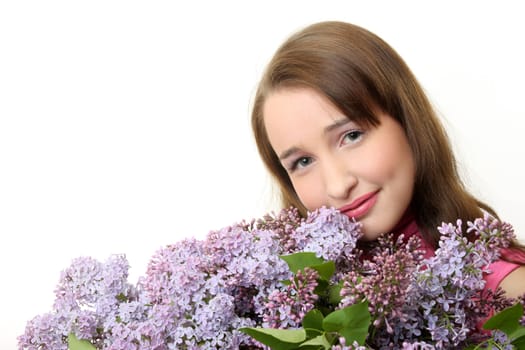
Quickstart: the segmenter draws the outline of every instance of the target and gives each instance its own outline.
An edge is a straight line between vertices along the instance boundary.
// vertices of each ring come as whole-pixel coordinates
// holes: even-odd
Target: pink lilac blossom
[[[282,290],[276,290],[269,295],[266,305],[267,310],[263,317],[263,326],[271,328],[295,328],[300,327],[303,317],[311,310],[315,307],[318,296],[314,291],[318,284],[319,274],[314,269],[306,268],[297,272],[295,276],[289,278],[290,284]]]
[[[291,207],[291,208],[278,212],[277,214],[271,213],[265,215],[261,218],[256,220],[252,220],[252,222],[248,228],[255,227],[259,230],[268,230],[273,232],[277,235],[284,253],[290,253],[296,250],[297,244],[293,236],[295,231],[305,220],[300,215],[298,209]]]
[[[291,233],[287,243],[293,242],[296,246],[288,245],[288,252],[294,253],[299,252],[313,252],[318,257],[335,262],[339,272],[347,271],[358,260],[357,241],[362,236],[360,223],[353,221],[333,208],[322,207],[308,214],[306,219],[301,221]],[[314,307],[317,295],[313,292],[318,283],[314,280],[315,272],[309,270],[297,273],[296,279],[291,277],[289,286],[278,284],[270,294],[266,294],[266,302],[263,307],[258,309],[259,313],[263,315],[263,321],[262,326],[273,328],[294,328],[300,326],[299,319]],[[283,216],[287,218],[291,216]]]
[[[373,325],[378,328],[383,327],[389,333],[394,333],[392,325],[401,320],[406,322],[407,318],[403,310],[412,282],[412,276],[423,259],[423,251],[419,250],[419,240],[414,235],[406,243],[402,234],[394,241],[393,235],[386,235],[378,239],[378,245],[370,252],[371,260],[364,260],[359,270],[350,271],[342,278],[343,286],[340,293],[342,298],[340,307],[345,307],[365,300],[369,301],[369,310],[374,320]]]
[[[331,350],[367,350],[369,349],[365,346],[361,346],[356,342],[350,345],[346,345],[346,341],[344,337],[340,337],[338,340],[339,344],[335,345],[331,347]]]

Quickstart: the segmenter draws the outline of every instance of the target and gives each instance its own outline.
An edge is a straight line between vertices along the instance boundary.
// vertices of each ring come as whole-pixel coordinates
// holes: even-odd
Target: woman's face
[[[325,97],[312,89],[304,88],[276,90],[268,96],[263,108],[264,122],[270,143],[288,174],[299,199],[308,210],[314,210],[322,206],[335,207],[350,217],[354,217],[362,223],[365,240],[373,240],[383,233],[391,231],[401,218],[408,207],[412,197],[415,175],[415,166],[413,156],[405,134],[399,123],[387,114],[381,113],[377,114],[380,124],[375,127],[365,127],[350,120],[351,116],[345,116]]]

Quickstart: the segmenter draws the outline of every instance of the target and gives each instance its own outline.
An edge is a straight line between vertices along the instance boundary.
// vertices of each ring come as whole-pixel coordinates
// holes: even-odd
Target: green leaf
[[[524,327],[520,325],[519,328],[515,329],[510,335],[508,335],[511,340],[517,340],[521,338],[523,338],[525,341],[525,327]]]
[[[335,271],[335,264],[333,261],[329,261],[318,265],[315,265],[309,266],[314,269],[318,272],[321,279],[327,281],[331,278]]]
[[[475,345],[469,345],[466,347],[462,349],[465,350],[473,350],[477,349],[477,346]]]
[[[300,252],[292,254],[280,256],[288,265],[291,272],[296,273],[300,270],[302,270],[306,267],[310,267],[320,265],[326,262],[322,258],[318,258],[315,253],[309,252]]]
[[[289,270],[295,274],[299,271],[303,270],[307,267],[311,268],[317,271],[319,275],[319,280],[320,282],[318,290],[319,289],[323,291],[328,287],[328,282],[332,276],[335,272],[335,263],[332,261],[326,261],[316,256],[315,253],[309,252],[294,253],[296,254],[285,255],[279,256],[288,264]]]
[[[323,333],[322,325],[324,317],[320,310],[314,309],[310,310],[304,317],[302,321],[302,325],[306,332],[307,338],[312,338],[318,335]]]
[[[334,311],[327,315],[323,321],[323,329],[326,331],[338,331],[344,327],[347,321],[346,316],[344,309],[342,309]]]
[[[517,338],[512,341],[512,345],[513,345],[515,349],[520,350],[525,350],[525,337],[520,337],[518,338]]]
[[[326,293],[330,291],[329,290],[330,285],[328,281],[318,278],[320,279],[317,280],[318,284],[314,290],[314,293],[321,297],[328,294]]]
[[[523,314],[523,307],[520,303],[516,303],[516,304],[499,312],[486,321],[482,328],[488,330],[499,329],[509,336],[520,327],[519,321]]]
[[[369,328],[371,323],[371,316],[368,307],[368,302],[363,302],[361,303],[352,305],[343,309],[337,310],[327,315],[323,321],[323,329],[329,332],[339,332],[345,339],[347,344],[352,344],[355,340],[361,345],[363,345],[367,337]]]
[[[297,349],[299,345],[306,340],[306,333],[304,329],[280,329],[258,328],[245,327],[247,328],[240,328],[241,331],[275,350],[286,350]]]
[[[95,346],[92,344],[87,340],[81,340],[76,337],[72,332],[68,337],[68,350],[96,350]]]
[[[361,346],[365,344],[366,339],[368,335],[368,327],[365,329],[347,327],[340,330],[339,333],[344,337],[347,344],[353,344],[354,341],[361,345]]]
[[[299,348],[302,349],[306,350],[305,347],[310,347],[313,349],[330,349],[331,345],[326,338],[325,335],[320,335],[316,337],[309,340],[308,340],[300,345]]]
[[[340,281],[340,282],[332,287],[329,292],[329,302],[333,305],[337,305],[341,302],[342,298],[340,294],[343,285],[343,281]]]

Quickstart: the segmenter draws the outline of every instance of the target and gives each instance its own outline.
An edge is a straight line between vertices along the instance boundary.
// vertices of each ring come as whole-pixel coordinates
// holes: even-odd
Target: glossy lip
[[[375,204],[377,200],[377,195],[379,190],[374,192],[370,192],[361,196],[357,198],[351,203],[340,208],[339,211],[350,217],[358,219],[366,214]]]

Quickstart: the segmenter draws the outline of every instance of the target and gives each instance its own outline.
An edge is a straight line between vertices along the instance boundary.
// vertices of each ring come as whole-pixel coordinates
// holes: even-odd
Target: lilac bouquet
[[[524,338],[520,321],[523,311],[520,302],[514,306],[498,292],[485,292],[482,276],[488,264],[499,257],[499,249],[508,246],[513,237],[512,227],[487,216],[468,224],[467,233],[476,236],[475,240],[466,240],[460,222],[439,227],[442,237],[434,258],[424,259],[416,237],[385,235],[371,248],[364,252],[358,243],[362,226],[334,209],[322,208],[301,219],[296,209],[291,208],[257,219],[210,232],[204,240],[187,239],[161,249],[151,258],[146,273],[135,285],[128,282],[128,263],[124,256],[113,256],[103,263],[87,257],[77,259],[61,274],[52,311],[28,321],[24,334],[19,337],[19,349],[87,350],[132,349],[156,350],[175,349],[453,349],[470,346],[480,348],[511,348]],[[504,309],[485,325],[494,331],[476,332],[478,325],[492,313]]]

